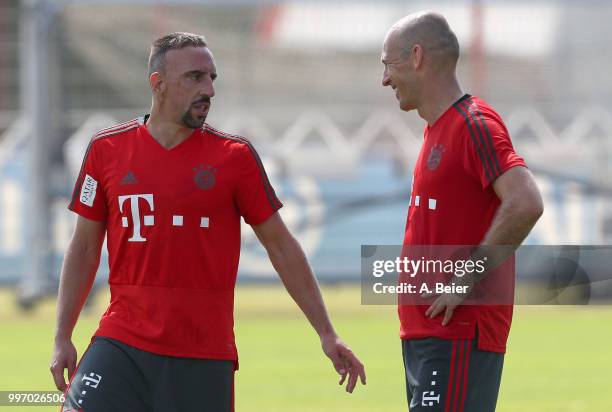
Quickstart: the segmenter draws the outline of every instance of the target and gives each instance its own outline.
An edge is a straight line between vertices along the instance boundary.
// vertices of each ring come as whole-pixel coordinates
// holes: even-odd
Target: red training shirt
[[[260,159],[250,142],[244,138],[223,133],[207,125],[195,130],[187,139],[172,149],[162,147],[148,131],[145,125],[146,118],[140,118],[102,131],[95,135],[88,147],[69,208],[85,218],[106,222],[111,300],[94,335],[113,338],[143,350],[164,355],[184,357],[238,360],[233,330],[233,300],[240,250],[240,217],[253,226],[262,223],[282,206],[269,182]]]
[[[515,153],[509,134],[500,116],[482,99],[466,94],[449,108],[434,124],[425,128],[423,145],[414,169],[413,184],[404,239],[404,248],[413,245],[478,245],[483,239],[501,202],[491,186],[495,179],[512,167],[525,165],[524,160]],[[473,339],[478,328],[478,349],[504,353],[512,317],[512,305],[466,305],[457,307],[449,324],[445,328],[441,324],[441,315],[431,320],[424,314],[428,307],[424,305],[398,305],[401,328],[400,335],[402,339],[433,337],[448,339]]]

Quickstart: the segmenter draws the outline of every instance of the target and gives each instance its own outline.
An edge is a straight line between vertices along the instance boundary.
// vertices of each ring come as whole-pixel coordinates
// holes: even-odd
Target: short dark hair
[[[163,71],[165,62],[165,56],[168,51],[188,47],[207,47],[207,43],[205,37],[200,35],[184,32],[173,32],[162,37],[154,41],[151,46],[151,50],[148,63],[148,71],[149,75],[155,72],[159,72]]]

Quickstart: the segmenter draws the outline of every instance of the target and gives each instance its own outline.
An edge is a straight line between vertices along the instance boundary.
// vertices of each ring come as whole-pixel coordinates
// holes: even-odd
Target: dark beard
[[[183,116],[182,119],[182,123],[187,127],[193,129],[198,129],[202,127],[205,121],[206,117],[200,120],[201,119],[194,118],[191,114],[189,109]]]

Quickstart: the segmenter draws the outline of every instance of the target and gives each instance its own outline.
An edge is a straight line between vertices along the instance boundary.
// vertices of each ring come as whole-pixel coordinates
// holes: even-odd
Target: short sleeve
[[[526,166],[525,160],[515,152],[508,132],[501,120],[491,116],[484,116],[480,113],[472,113],[471,121],[466,124],[466,135],[467,149],[464,154],[464,165],[468,172],[480,181],[483,189],[491,185],[495,180],[509,169],[516,166]]]
[[[93,220],[102,221],[106,219],[107,215],[107,204],[104,191],[101,185],[101,160],[99,150],[101,149],[94,138],[88,146],[84,158],[74,189],[71,201],[68,208],[78,214],[86,218]]]
[[[241,171],[235,196],[235,200],[240,214],[249,225],[256,225],[262,223],[283,206],[270,183],[260,158],[254,148],[249,142],[242,145],[240,152],[240,166]]]

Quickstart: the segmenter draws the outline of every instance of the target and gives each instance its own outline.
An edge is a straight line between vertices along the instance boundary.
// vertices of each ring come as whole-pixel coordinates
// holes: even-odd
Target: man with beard
[[[149,63],[149,81],[153,96],[151,114],[98,132],[89,144],[69,208],[80,215],[65,257],[59,290],[55,344],[51,370],[57,388],[67,392],[64,410],[109,411],[232,411],[234,375],[238,362],[233,330],[233,300],[240,248],[240,217],[251,225],[287,289],[319,335],[324,353],[330,358],[348,392],[352,392],[359,377],[365,383],[364,367],[336,334],[326,312],[319,288],[301,247],[287,229],[277,211],[282,207],[249,140],[219,131],[205,123],[214,92],[213,83],[217,75],[213,57],[203,37],[187,33],[172,33],[153,42]],[[109,253],[111,302],[78,366],[71,335],[84,302],[93,283],[106,233]],[[67,389],[64,370],[72,377]]]

